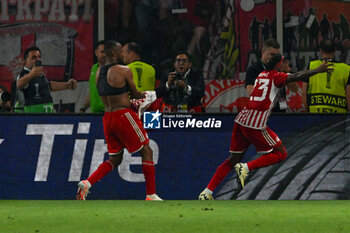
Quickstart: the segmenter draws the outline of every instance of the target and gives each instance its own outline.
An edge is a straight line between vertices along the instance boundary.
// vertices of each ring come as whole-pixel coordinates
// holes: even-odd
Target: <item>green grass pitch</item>
[[[168,201],[158,202],[117,200],[99,201],[34,201],[0,200],[0,233],[67,233],[74,232],[97,233],[128,232],[143,233],[174,232],[185,233],[189,232],[212,233],[220,232],[265,233],[324,233],[350,233],[350,201],[233,201]]]

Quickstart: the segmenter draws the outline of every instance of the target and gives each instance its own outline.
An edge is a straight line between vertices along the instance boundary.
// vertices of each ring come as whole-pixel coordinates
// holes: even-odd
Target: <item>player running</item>
[[[320,66],[313,70],[301,71],[293,74],[278,72],[277,69],[283,60],[283,56],[277,54],[272,57],[267,66],[265,71],[259,74],[256,80],[248,103],[240,113],[236,117],[231,138],[230,151],[230,157],[218,167],[215,173],[211,179],[207,187],[203,190],[199,196],[199,200],[213,200],[213,192],[216,188],[234,167],[237,174],[237,181],[240,188],[244,188],[245,184],[245,180],[249,172],[255,169],[272,165],[280,162],[287,157],[287,153],[279,137],[266,125],[277,98],[279,90],[289,82],[302,81],[306,80],[317,73],[328,72],[332,70],[327,62],[323,62]],[[240,163],[243,158],[246,151],[250,144],[254,145],[258,153],[264,153],[261,157],[247,163]]]
[[[146,189],[146,200],[163,200],[156,194],[155,181],[155,169],[153,159],[153,153],[149,145],[149,139],[147,134],[142,125],[141,121],[135,112],[130,109],[131,105],[129,97],[129,92],[132,98],[139,99],[144,98],[145,94],[138,91],[133,80],[132,73],[129,68],[118,64],[121,58],[121,44],[115,41],[108,41],[105,45],[106,61],[105,65],[101,69],[97,78],[97,88],[100,96],[105,106],[105,113],[103,119],[104,132],[109,155],[109,159],[102,163],[92,175],[85,180],[78,182],[78,192],[76,198],[79,200],[85,200],[91,186],[108,174],[122,162],[124,147],[131,153],[140,152],[142,159],[142,169],[145,177]]]

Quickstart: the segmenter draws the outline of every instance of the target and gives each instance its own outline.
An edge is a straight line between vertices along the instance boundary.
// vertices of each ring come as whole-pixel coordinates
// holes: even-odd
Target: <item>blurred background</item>
[[[177,51],[185,50],[192,55],[194,68],[202,72],[206,83],[206,93],[203,101],[206,112],[238,112],[247,100],[244,84],[246,68],[260,58],[262,43],[269,38],[276,38],[281,45],[285,57],[289,58],[293,72],[307,69],[309,61],[319,57],[319,41],[324,38],[333,38],[337,46],[336,59],[349,65],[350,31],[349,24],[350,6],[349,1],[308,0],[304,1],[290,0],[265,1],[261,0],[137,0],[63,0],[53,1],[49,0],[19,1],[15,3],[5,0],[1,4],[0,21],[0,82],[11,94],[11,85],[23,66],[23,52],[28,46],[36,44],[41,48],[45,73],[49,80],[67,80],[72,77],[79,81],[77,92],[63,91],[52,93],[56,107],[60,105],[60,112],[77,112],[88,92],[88,80],[91,67],[96,61],[92,52],[99,40],[117,40],[123,44],[132,41],[139,43],[142,49],[142,60],[155,66],[158,83],[161,78],[173,69],[173,57]],[[297,93],[287,91],[288,112],[305,112],[301,97],[301,87]]]

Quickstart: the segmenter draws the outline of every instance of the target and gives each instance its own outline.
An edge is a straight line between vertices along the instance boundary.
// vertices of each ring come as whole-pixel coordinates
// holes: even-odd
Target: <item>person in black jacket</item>
[[[252,91],[255,81],[260,73],[267,69],[266,67],[271,58],[280,52],[280,45],[275,39],[271,38],[263,42],[262,54],[261,59],[247,68],[246,73],[245,82],[245,86],[249,97]],[[286,91],[284,87],[279,94],[278,102],[275,106],[272,111],[275,112],[286,112],[287,108]],[[297,83],[293,82],[288,83],[287,87],[295,93],[298,88]],[[287,70],[290,72],[290,69]]]
[[[205,89],[204,80],[202,74],[191,69],[192,65],[190,55],[186,52],[180,52],[175,55],[174,65],[175,71],[169,73],[167,77],[162,80],[159,86],[156,90],[158,98],[163,96],[162,112],[202,112],[202,99],[204,95]]]

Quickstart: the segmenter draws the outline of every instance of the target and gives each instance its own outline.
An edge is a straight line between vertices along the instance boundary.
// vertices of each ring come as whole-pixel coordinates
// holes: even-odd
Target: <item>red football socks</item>
[[[108,160],[107,160],[101,164],[100,165],[96,170],[96,171],[91,174],[91,175],[87,180],[89,181],[91,185],[95,184],[96,182],[100,180],[105,176],[111,171],[114,169],[113,164]]]
[[[249,171],[259,168],[266,167],[272,165],[281,161],[285,159],[287,155],[287,152],[283,153],[275,150],[271,152],[263,155],[256,159],[247,163],[247,165],[249,169]]]
[[[147,195],[151,195],[156,193],[155,182],[155,171],[154,162],[152,161],[143,161],[142,164],[142,168],[145,178],[146,189],[146,193]]]
[[[214,191],[217,186],[222,182],[227,175],[233,168],[234,166],[230,163],[228,159],[220,165],[217,169],[215,173],[209,183],[207,187],[209,189],[212,191]]]

